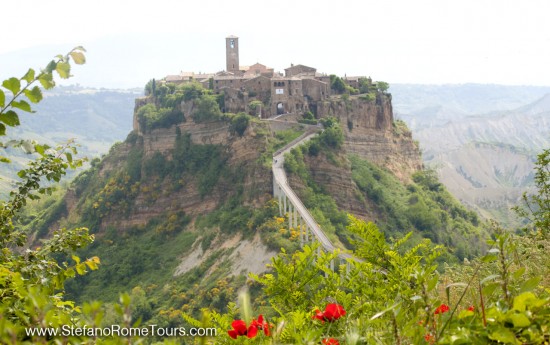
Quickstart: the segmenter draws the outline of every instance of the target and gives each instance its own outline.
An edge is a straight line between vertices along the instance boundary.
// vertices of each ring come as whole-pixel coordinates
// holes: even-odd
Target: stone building
[[[261,76],[271,77],[275,74],[273,68],[269,68],[266,66],[262,64],[258,63],[255,64],[250,66],[247,66],[245,71],[244,72],[244,77],[247,78],[258,76],[263,75]]]
[[[291,67],[285,69],[285,76],[289,77],[301,75],[302,76],[310,76],[315,77],[316,71],[316,69],[314,68],[303,65],[300,64],[295,66],[296,65],[291,64]]]
[[[239,47],[239,37],[229,35],[226,39],[226,70],[217,73],[205,74],[195,74],[191,72],[183,72],[179,75],[168,75],[164,81],[178,84],[187,82],[198,81],[206,88],[212,89],[216,94],[224,94],[225,112],[246,112],[252,115],[259,115],[264,118],[288,113],[301,114],[310,110],[315,113],[318,103],[327,99],[331,95],[330,76],[319,74],[315,68],[300,64],[292,65],[285,69],[285,74],[275,73],[273,69],[258,62],[249,66],[240,66]],[[358,77],[351,77],[342,79],[349,85],[358,88]],[[251,113],[250,107],[251,102],[261,102],[261,112]]]

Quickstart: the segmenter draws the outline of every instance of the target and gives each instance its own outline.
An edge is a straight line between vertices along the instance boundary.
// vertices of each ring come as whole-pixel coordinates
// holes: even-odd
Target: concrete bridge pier
[[[292,205],[289,201],[288,205],[289,209],[288,210],[288,223],[289,233],[293,223],[292,221],[293,215]]]

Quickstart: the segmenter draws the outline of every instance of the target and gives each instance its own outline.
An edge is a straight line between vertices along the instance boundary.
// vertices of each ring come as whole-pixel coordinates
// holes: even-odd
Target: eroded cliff
[[[375,101],[366,101],[357,96],[352,96],[348,98],[333,98],[329,101],[322,103],[318,108],[318,115],[323,116],[334,116],[338,118],[345,135],[344,149],[347,153],[355,154],[376,164],[385,167],[391,171],[402,181],[407,182],[412,174],[422,168],[419,148],[417,144],[412,138],[412,133],[402,124],[395,124],[390,95],[379,93]]]

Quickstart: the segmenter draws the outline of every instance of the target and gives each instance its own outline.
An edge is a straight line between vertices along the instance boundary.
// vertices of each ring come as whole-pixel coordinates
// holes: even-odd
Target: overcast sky
[[[281,71],[292,63],[299,63],[315,67],[321,72],[352,75],[365,75],[392,83],[486,83],[528,85],[550,85],[550,0],[504,1],[471,0],[449,1],[444,0],[312,1],[283,0],[275,1],[239,1],[217,0],[186,1],[158,0],[152,1],[82,0],[26,0],[3,2],[1,20],[3,33],[0,48],[0,77],[23,74],[25,67],[41,67],[54,55],[81,44],[88,49],[88,64],[73,71],[75,78],[71,81],[91,86],[120,87],[143,86],[147,80],[183,71],[214,72],[225,68],[225,36],[239,35],[241,66],[260,62]]]

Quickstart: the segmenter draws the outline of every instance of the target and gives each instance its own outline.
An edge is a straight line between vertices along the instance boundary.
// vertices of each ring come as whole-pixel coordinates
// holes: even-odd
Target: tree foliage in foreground
[[[491,248],[487,254],[465,265],[456,267],[447,274],[439,274],[435,261],[442,252],[442,247],[433,245],[427,240],[409,249],[408,242],[410,234],[388,242],[373,223],[366,223],[351,217],[348,230],[359,237],[354,255],[362,260],[339,261],[338,252],[318,254],[317,245],[307,246],[292,255],[284,251],[272,260],[273,272],[261,276],[251,275],[253,279],[260,283],[273,311],[269,316],[263,310],[262,319],[266,317],[271,331],[269,336],[255,332],[253,337],[245,333],[233,340],[231,329],[235,319],[254,324],[255,315],[245,303],[239,308],[232,304],[227,315],[205,311],[206,324],[185,316],[194,325],[216,325],[223,336],[216,339],[216,343],[227,344],[479,344],[547,344],[550,336],[550,294],[548,282],[540,279],[550,273],[549,263],[544,254],[550,245],[547,240],[542,248],[533,249],[534,241],[495,229],[494,239],[489,241]],[[319,311],[334,305],[341,306],[343,312],[336,318],[325,318]],[[541,266],[528,261],[534,256],[546,263]],[[336,262],[337,271],[330,270],[331,262]]]
[[[507,232],[494,223],[486,254],[471,261],[465,260],[464,264],[447,267],[444,273],[438,273],[436,262],[444,247],[432,245],[428,239],[414,246],[408,244],[410,233],[401,238],[388,241],[373,223],[366,223],[350,216],[348,230],[356,236],[354,256],[360,260],[340,260],[339,252],[319,254],[318,245],[308,246],[292,254],[283,251],[271,261],[272,273],[250,276],[261,284],[272,311],[268,318],[263,317],[270,312],[262,310],[262,320],[270,330],[269,335],[257,332],[255,315],[244,302],[239,309],[232,303],[229,314],[220,314],[205,310],[202,322],[183,315],[193,325],[216,325],[220,334],[226,334],[222,339],[218,338],[215,342],[226,344],[439,344],[550,344],[550,259],[547,254],[550,249],[550,240],[544,235],[549,230],[543,222],[538,223],[536,232],[523,237]],[[539,188],[549,185],[547,156],[543,154],[539,158],[536,177]],[[340,311],[337,318],[327,318],[320,310],[336,305]],[[550,214],[542,208],[534,210],[535,219],[544,220]],[[543,205],[548,201],[548,195],[540,188],[536,200]],[[253,332],[241,328],[239,332],[236,326],[250,324]],[[335,263],[337,268],[334,272],[330,267]]]
[[[529,195],[524,192],[522,199],[525,204],[521,207],[516,207],[515,209],[519,215],[525,217],[530,221],[529,225],[535,233],[539,232],[546,237],[550,236],[550,149],[545,149],[538,157],[535,170],[535,184],[537,189],[537,193],[533,195]]]
[[[55,148],[23,140],[10,140],[1,146],[20,146],[28,152],[36,153],[37,158],[29,163],[27,168],[18,172],[20,180],[6,201],[0,201],[0,324],[0,344],[42,344],[51,343],[90,344],[94,343],[111,344],[127,344],[132,342],[131,338],[115,338],[97,339],[93,337],[78,335],[27,335],[28,330],[50,328],[59,330],[63,327],[104,327],[105,307],[98,303],[86,303],[82,307],[64,298],[64,284],[66,280],[98,268],[100,258],[92,257],[83,260],[73,253],[92,242],[94,237],[88,233],[88,228],[60,229],[55,231],[37,247],[30,246],[26,233],[15,228],[17,217],[27,203],[53,191],[53,183],[59,182],[68,169],[73,169],[82,165],[83,159],[72,159],[77,150],[71,142]],[[31,104],[40,102],[43,97],[39,83],[45,90],[55,87],[54,74],[64,79],[70,78],[71,62],[82,65],[85,61],[84,49],[78,46],[66,55],[59,55],[39,72],[29,69],[22,78],[11,77],[3,81],[0,90],[0,136],[5,136],[7,128],[20,125],[18,111],[33,112]],[[121,305],[116,304],[110,318],[125,327],[129,327],[131,319],[130,302],[128,295],[121,295]],[[1,164],[9,164],[9,160],[0,156]]]

